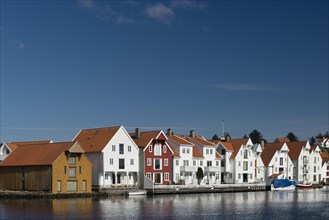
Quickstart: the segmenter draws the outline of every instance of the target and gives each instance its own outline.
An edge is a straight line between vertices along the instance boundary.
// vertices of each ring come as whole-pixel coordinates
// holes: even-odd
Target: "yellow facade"
[[[52,166],[52,193],[91,193],[92,169],[92,164],[89,160],[84,154],[78,153],[73,153],[65,152],[58,158],[54,162]]]

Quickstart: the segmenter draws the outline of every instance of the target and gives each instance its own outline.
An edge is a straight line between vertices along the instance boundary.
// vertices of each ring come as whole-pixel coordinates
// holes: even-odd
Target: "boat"
[[[137,191],[132,191],[128,192],[128,196],[134,196],[145,195],[148,193],[144,190],[141,190]]]
[[[298,183],[297,182],[296,187],[300,188],[304,188],[302,189],[307,188],[313,188],[312,184],[304,183]]]
[[[294,181],[293,181],[286,179],[274,179],[271,183],[271,191],[275,191],[279,190],[277,191],[290,190],[295,190],[296,186],[296,182]]]

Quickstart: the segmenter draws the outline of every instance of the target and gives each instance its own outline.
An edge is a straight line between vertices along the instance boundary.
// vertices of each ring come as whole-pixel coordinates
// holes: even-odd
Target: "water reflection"
[[[113,197],[106,199],[94,199],[90,198],[78,199],[42,200],[0,200],[0,219],[90,219],[189,219],[193,218],[210,219],[266,219],[270,218],[291,219],[307,219],[312,218],[325,219],[329,219],[329,212],[324,211],[327,209],[329,198],[329,191],[327,187],[322,189],[316,189],[300,190],[292,192],[255,192],[212,194],[167,195],[149,196],[150,197],[139,196],[127,198],[121,197]]]

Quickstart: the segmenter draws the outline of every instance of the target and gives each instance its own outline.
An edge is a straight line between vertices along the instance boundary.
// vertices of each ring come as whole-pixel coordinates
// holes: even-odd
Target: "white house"
[[[310,179],[309,177],[309,182],[314,184],[318,184],[323,180],[322,177],[322,159],[321,154],[320,156],[321,151],[319,146],[312,146],[310,149],[309,164],[310,168],[309,171]]]
[[[92,186],[97,187],[104,188],[122,186],[137,186],[139,177],[139,149],[126,130],[123,126],[115,126],[117,127],[85,129],[79,132],[73,140],[76,141],[84,148],[86,155],[93,164],[92,173]]]
[[[298,141],[296,142],[288,142],[286,143],[289,149],[289,157],[290,157],[292,161],[294,166],[293,179],[294,180],[298,182],[308,183],[312,182],[312,179],[310,174],[311,170],[310,163],[310,145],[308,141]]]
[[[168,142],[172,148],[174,152],[173,169],[173,180],[176,184],[191,185],[197,185],[198,183],[197,177],[196,172],[197,174],[198,167],[204,167],[204,158],[200,151],[190,142],[183,136],[177,135],[172,134],[169,130],[167,134]]]
[[[324,148],[329,148],[329,138],[323,138],[321,139],[316,139],[315,145],[317,145]]]
[[[322,180],[326,185],[329,185],[329,154],[325,152],[320,152],[320,153],[322,160],[321,174]]]
[[[256,173],[258,174],[258,170],[256,171],[256,166],[263,165],[259,156],[262,149],[252,143],[251,139],[227,139],[219,142],[217,149],[218,152],[222,154],[223,158],[223,164],[224,166],[223,173],[224,183],[254,183],[262,179],[258,176],[264,175],[264,171],[259,170],[259,174],[257,177]],[[258,165],[256,164],[258,160]]]
[[[220,184],[221,182],[221,174],[220,176],[221,168],[221,161],[222,157],[221,156],[216,150],[217,145],[211,142],[206,140],[203,136],[195,136],[193,130],[191,130],[189,136],[185,136],[185,138],[195,146],[202,154],[204,158],[204,162],[203,163],[201,159],[199,162],[200,162],[199,166],[203,168],[204,176],[204,182],[211,185],[214,184]]]
[[[37,144],[48,143],[52,143],[52,141],[50,140],[43,140],[41,141],[32,141],[14,142],[9,142],[3,143],[0,147],[0,162],[1,162],[12,152],[16,149],[18,145],[22,145]]]
[[[293,175],[293,163],[289,156],[289,151],[288,147],[286,143],[282,143],[278,142],[276,143],[265,143],[264,146],[263,152],[261,153],[261,157],[263,161],[265,169],[265,180],[267,185],[269,185],[274,178],[285,178],[292,179]]]

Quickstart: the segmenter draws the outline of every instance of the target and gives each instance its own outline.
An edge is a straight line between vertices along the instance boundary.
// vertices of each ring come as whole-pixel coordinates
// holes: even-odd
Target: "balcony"
[[[204,167],[204,171],[209,172],[220,172],[221,171],[221,167],[215,167],[212,166],[208,167]]]
[[[180,169],[181,172],[197,172],[198,167],[196,166],[181,166]]]

